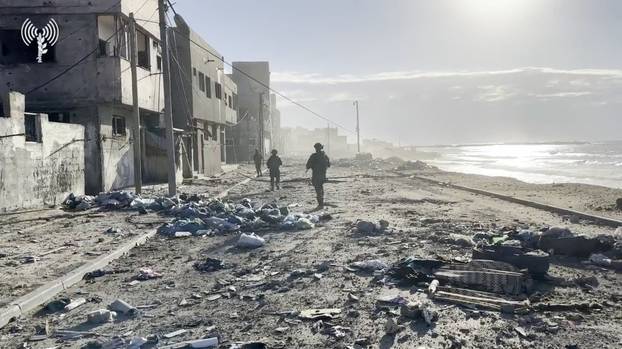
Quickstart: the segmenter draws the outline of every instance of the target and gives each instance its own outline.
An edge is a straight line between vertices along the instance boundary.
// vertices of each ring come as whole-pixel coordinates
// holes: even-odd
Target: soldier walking
[[[316,152],[312,154],[308,160],[306,166],[307,172],[310,168],[312,171],[312,183],[315,189],[317,198],[318,205],[318,209],[324,209],[324,190],[323,185],[327,180],[326,173],[329,166],[330,168],[330,161],[328,157],[323,150],[323,145],[317,142],[314,146]]]

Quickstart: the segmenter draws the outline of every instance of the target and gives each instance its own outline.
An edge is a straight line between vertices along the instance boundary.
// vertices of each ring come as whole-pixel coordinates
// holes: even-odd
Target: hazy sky
[[[175,7],[196,31],[230,61],[270,60],[273,87],[287,95],[350,129],[355,129],[355,116],[351,100],[360,99],[362,135],[413,144],[517,141],[622,139],[622,0],[323,0],[305,1],[283,0],[178,0]],[[285,101],[279,101],[284,126],[326,127],[326,122]]]

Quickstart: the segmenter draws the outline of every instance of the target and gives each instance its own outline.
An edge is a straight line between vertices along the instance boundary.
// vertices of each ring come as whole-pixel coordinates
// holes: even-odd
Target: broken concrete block
[[[137,311],[137,309],[126,302],[120,299],[117,299],[114,301],[108,306],[110,310],[115,311],[115,312],[127,315],[134,315]]]
[[[117,315],[117,313],[113,311],[110,311],[106,309],[100,309],[86,314],[87,318],[87,322],[94,324],[100,324],[114,321]]]

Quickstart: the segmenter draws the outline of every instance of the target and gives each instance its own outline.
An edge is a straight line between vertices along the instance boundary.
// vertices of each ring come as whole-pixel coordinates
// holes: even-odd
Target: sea
[[[431,164],[448,171],[494,176],[512,177],[529,183],[582,183],[617,188],[622,188],[622,141],[610,142],[530,144],[497,144],[418,147],[419,150],[435,152],[439,155],[433,160],[426,160]]]

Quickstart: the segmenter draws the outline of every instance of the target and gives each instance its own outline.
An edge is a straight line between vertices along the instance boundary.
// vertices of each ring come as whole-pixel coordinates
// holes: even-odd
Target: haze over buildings
[[[352,100],[360,99],[361,108],[362,136],[416,144],[564,140],[596,140],[619,139],[619,110],[621,106],[622,70],[619,60],[622,48],[616,41],[622,30],[618,24],[622,3],[612,0],[597,2],[582,0],[546,0],[383,1],[361,0],[298,2],[275,0],[268,6],[260,2],[237,0],[222,2],[205,2],[186,0],[176,6],[185,12],[189,23],[210,42],[227,54],[228,60],[270,60],[272,86],[351,130],[355,128]],[[291,104],[280,100],[284,126],[326,127],[326,122]],[[230,23],[230,13],[236,13],[235,26]],[[244,38],[244,45],[239,44],[239,38]]]

